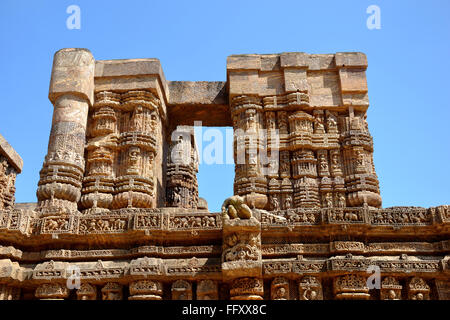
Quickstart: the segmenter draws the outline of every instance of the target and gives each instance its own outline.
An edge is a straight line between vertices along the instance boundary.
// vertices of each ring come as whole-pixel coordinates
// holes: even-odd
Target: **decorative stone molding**
[[[334,292],[336,299],[355,300],[366,300],[370,298],[369,290],[366,284],[367,278],[363,276],[354,274],[348,274],[343,276],[339,276],[334,279]]]
[[[417,277],[413,277],[413,278],[409,280],[407,290],[408,288],[408,299],[411,300],[429,300],[430,298],[430,288],[428,284],[426,283],[424,279]]]
[[[69,291],[65,284],[57,283],[53,282],[51,283],[45,283],[38,286],[35,292],[35,297],[40,299],[43,300],[62,300],[68,297],[69,295]]]
[[[128,299],[131,300],[162,300],[163,287],[161,282],[157,281],[147,280],[141,280],[130,283],[129,289],[130,295]]]
[[[263,284],[262,280],[257,278],[240,278],[232,281],[230,292],[230,300],[262,300],[264,291]]]
[[[299,281],[298,285],[299,293],[299,300],[323,300],[323,297],[322,286],[319,278],[312,276],[305,276]]]
[[[172,290],[171,288],[172,296],[172,300],[192,300],[192,286],[190,282],[182,280],[176,280],[172,285]]]
[[[274,300],[289,300],[289,280],[283,277],[277,277],[272,280],[271,285],[271,299]]]
[[[122,285],[119,284],[114,282],[108,282],[101,290],[102,296],[102,300],[122,300],[123,298],[123,290]]]
[[[197,283],[197,300],[219,300],[218,284],[216,281],[210,280],[202,280],[198,282]]]

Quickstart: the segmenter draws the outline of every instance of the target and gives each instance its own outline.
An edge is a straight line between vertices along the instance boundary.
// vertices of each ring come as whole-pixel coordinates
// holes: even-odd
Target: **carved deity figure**
[[[238,218],[245,219],[250,219],[252,216],[252,211],[245,202],[244,198],[235,194],[234,196],[227,198],[222,205],[221,212],[222,210],[222,216],[226,219],[234,219]]]
[[[274,211],[278,211],[280,209],[279,206],[279,202],[277,197],[273,195],[271,198],[271,202],[272,208]]]
[[[141,155],[141,151],[139,147],[134,146],[129,148],[128,157],[128,163],[129,165],[127,169],[127,173],[130,174],[138,174],[139,168],[139,160]]]
[[[180,205],[182,200],[181,195],[181,191],[179,187],[175,187],[173,190],[173,203],[175,206],[179,206]]]
[[[144,116],[144,112],[142,106],[137,106],[133,113],[131,121],[131,130],[134,131],[140,132],[143,131]]]
[[[292,198],[290,195],[287,195],[285,199],[285,209],[289,209],[291,208]]]
[[[323,133],[324,131],[324,117],[323,113],[316,113],[314,117],[314,132],[317,133]]]
[[[337,117],[333,114],[331,112],[327,112],[327,127],[328,133],[333,133],[338,131],[337,128]]]
[[[340,208],[342,208],[346,207],[346,199],[345,194],[341,193],[338,193],[336,197],[337,198],[336,202],[336,206]]]

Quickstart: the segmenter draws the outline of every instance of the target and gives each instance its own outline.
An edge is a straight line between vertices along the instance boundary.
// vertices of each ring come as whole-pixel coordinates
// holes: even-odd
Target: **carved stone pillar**
[[[77,300],[96,300],[97,298],[97,290],[96,286],[93,285],[88,283],[82,283],[79,289],[78,288],[76,293],[77,295]]]
[[[122,285],[113,282],[109,282],[101,289],[102,295],[102,300],[122,300],[123,298],[123,290]]]
[[[183,280],[176,280],[172,285],[171,292],[172,290],[172,300],[192,300],[192,286],[190,282]]]
[[[271,299],[274,300],[289,300],[289,280],[283,277],[277,277],[272,280],[271,285]]]
[[[409,281],[407,289],[408,289],[408,299],[411,300],[430,300],[430,289],[429,285],[421,278],[415,277]]]
[[[128,299],[131,300],[162,300],[163,288],[162,283],[158,281],[148,280],[141,280],[130,283],[129,289],[130,295]]]
[[[20,298],[20,293],[21,289],[16,287],[9,286],[5,284],[0,284],[0,300],[19,300]]]
[[[65,284],[55,283],[44,283],[46,284],[42,284],[36,289],[35,293],[35,297],[40,299],[43,300],[61,300],[66,299],[69,295],[69,291],[66,285]]]
[[[343,276],[339,276],[334,279],[334,292],[336,299],[355,300],[366,300],[370,298],[369,289],[366,284],[366,277],[359,275],[352,274],[348,274]]]
[[[248,203],[251,207],[264,208],[267,203],[267,180],[264,174],[263,166],[266,165],[261,162],[261,154],[262,150],[266,150],[266,141],[260,139],[264,125],[264,116],[262,110],[262,103],[260,97],[243,95],[231,98],[231,105],[234,133],[234,155],[237,173],[235,177],[234,186],[234,194],[246,197]]]
[[[219,295],[217,282],[212,280],[202,280],[197,283],[197,300],[218,300]]]
[[[232,299],[262,299],[263,289],[261,277],[262,277],[261,233],[261,224],[256,218],[252,217],[249,219],[223,219],[222,272],[225,281],[232,281],[232,288],[230,292]],[[245,286],[250,285],[250,287]]]
[[[102,91],[95,95],[95,101],[88,124],[87,159],[86,172],[83,183],[81,202],[81,207],[85,209],[85,213],[99,213],[110,210],[112,204],[114,189],[115,171],[119,140],[118,127],[118,119],[120,103],[120,94],[106,91]]]
[[[194,131],[193,127],[185,126],[178,126],[176,130],[172,133],[172,139],[168,157],[167,166],[166,203],[169,207],[197,208],[198,200],[198,187],[196,175],[198,171],[198,156],[195,141]]]
[[[380,297],[381,300],[401,300],[401,295],[402,285],[400,285],[398,280],[396,278],[392,277],[389,276],[384,278],[381,284]]]
[[[37,192],[38,208],[44,215],[53,215],[76,212],[81,193],[82,181],[85,168],[84,152],[86,136],[86,130],[88,111],[93,102],[95,61],[91,53],[85,49],[63,49],[55,53],[50,86],[49,98],[54,106],[52,124],[47,153],[40,174]]]
[[[304,276],[299,283],[298,290],[299,288],[299,300],[323,300],[323,297],[322,286],[320,281],[321,280],[314,276]]]
[[[129,207],[148,208],[156,207],[157,199],[157,185],[155,177],[159,176],[162,169],[162,162],[157,153],[160,147],[158,144],[162,134],[162,126],[159,108],[161,102],[153,92],[147,91],[129,91],[121,95],[121,108],[119,128],[120,133],[118,161],[116,166],[115,195],[113,199],[112,208],[116,209]]]

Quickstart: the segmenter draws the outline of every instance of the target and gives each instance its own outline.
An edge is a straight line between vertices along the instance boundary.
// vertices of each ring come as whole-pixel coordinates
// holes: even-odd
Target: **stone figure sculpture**
[[[221,211],[224,218],[229,218],[234,219],[238,218],[245,219],[250,219],[252,216],[252,212],[245,202],[244,198],[235,194],[234,196],[227,198],[222,205]]]

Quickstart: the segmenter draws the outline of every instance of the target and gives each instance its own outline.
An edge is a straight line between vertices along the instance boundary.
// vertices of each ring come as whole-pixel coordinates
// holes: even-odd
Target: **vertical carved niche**
[[[94,84],[94,72],[95,62],[91,53],[84,49],[62,49],[56,53],[54,57],[49,97],[54,106],[52,125],[48,147],[48,151],[41,169],[37,192],[38,208],[44,215],[62,214],[77,211],[81,193],[82,181],[85,168],[84,152],[86,136],[86,130],[88,111],[93,102]]]
[[[130,295],[128,299],[131,300],[162,300],[163,288],[162,283],[158,281],[148,280],[140,280],[131,283],[129,287]]]
[[[366,284],[366,277],[360,275],[350,274],[346,274],[348,275],[339,276],[334,279],[334,291],[336,299],[353,300],[367,300],[370,298],[369,289]]]
[[[271,285],[271,299],[274,300],[289,300],[289,281],[287,278],[281,277],[277,277],[272,280]]]
[[[384,278],[381,284],[380,297],[381,300],[401,300],[401,296],[402,286],[396,278],[390,276]]]
[[[88,283],[83,283],[77,291],[76,293],[77,295],[77,300],[96,300],[97,298],[97,290],[96,286],[93,285]]]
[[[320,281],[321,280],[314,276],[306,276],[301,279],[298,284],[299,294],[299,300],[323,300],[323,295],[322,286]]]
[[[267,180],[262,169],[264,165],[261,161],[260,152],[265,152],[266,148],[266,141],[260,138],[264,124],[264,117],[262,111],[262,103],[260,98],[255,96],[237,96],[231,99],[231,108],[234,132],[234,150],[235,170],[234,193],[241,196],[246,196],[248,203],[253,207],[264,208],[267,203]]]
[[[122,285],[113,282],[109,282],[101,289],[102,295],[102,300],[122,300],[123,298],[123,289]]]
[[[119,126],[119,146],[118,159],[116,168],[115,193],[113,200],[112,207],[114,209],[129,207],[152,208],[156,206],[156,197],[155,174],[156,170],[161,170],[161,163],[155,163],[157,151],[157,143],[161,134],[161,122],[159,112],[160,101],[152,92],[146,91],[129,91],[121,95],[121,110]]]
[[[35,292],[36,299],[37,298],[38,298],[42,300],[62,300],[68,298],[69,294],[69,290],[65,284],[55,283],[45,283],[40,285],[39,285]]]
[[[171,288],[172,296],[172,300],[192,300],[192,285],[188,281],[182,280],[176,280],[172,285],[172,290]]]
[[[294,201],[295,207],[304,207],[311,208],[320,207],[319,191],[317,167],[317,160],[314,152],[312,148],[312,141],[314,117],[306,112],[297,110],[293,112],[289,115],[289,119],[290,135],[289,133],[290,148],[292,152],[292,176],[295,180],[294,185]]]
[[[16,176],[18,172],[14,167],[10,166],[6,158],[0,153],[0,210],[5,209],[12,209],[14,205],[15,199],[15,184]]]
[[[98,213],[110,209],[113,199],[115,175],[114,168],[117,158],[119,138],[117,120],[120,113],[119,109],[120,105],[120,94],[104,91],[95,94],[95,102],[89,117],[88,127],[87,158],[86,172],[83,181],[81,204],[86,213]]]
[[[428,284],[422,278],[416,277],[414,277],[409,281],[408,286],[408,299],[413,300],[430,300],[430,288]]]
[[[166,205],[170,207],[174,207],[191,208],[196,209],[198,204],[198,186],[197,182],[198,162],[198,153],[196,147],[194,135],[194,128],[187,126],[178,126],[176,130],[172,134],[172,140],[170,145],[167,163]]]
[[[354,207],[366,205],[376,207],[381,207],[381,199],[378,179],[375,170],[373,160],[373,141],[368,129],[366,118],[366,114],[362,112],[355,112],[350,108],[348,117],[342,117],[342,124],[343,128],[342,139],[344,166],[344,170],[348,201],[349,205]]]
[[[212,280],[202,280],[197,283],[197,300],[218,300],[219,295],[217,282]]]

